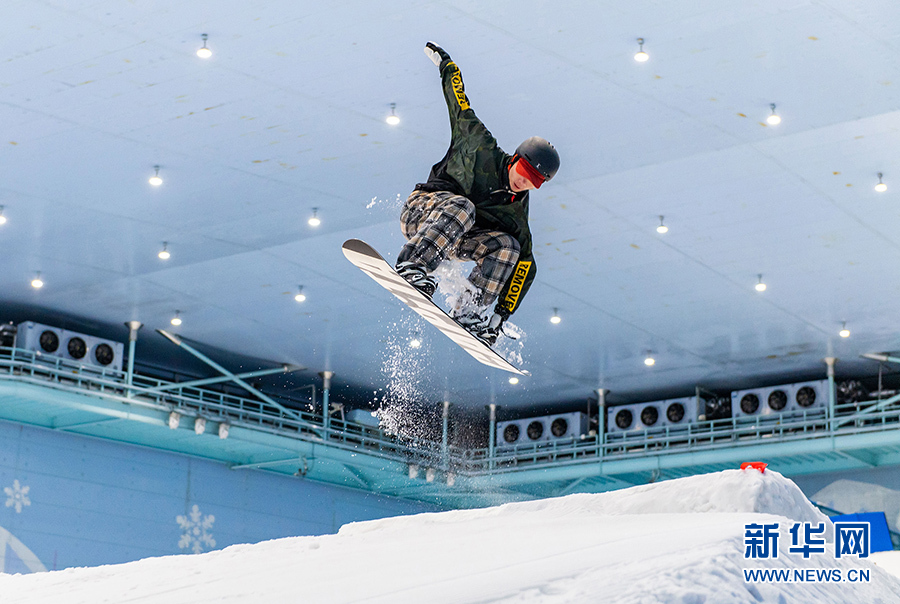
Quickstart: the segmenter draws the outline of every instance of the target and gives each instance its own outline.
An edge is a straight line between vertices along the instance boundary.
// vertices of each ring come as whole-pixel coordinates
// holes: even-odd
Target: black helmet
[[[523,158],[547,180],[552,179],[557,172],[560,164],[559,155],[554,146],[545,139],[535,136],[526,140],[519,145],[516,150],[516,155]]]

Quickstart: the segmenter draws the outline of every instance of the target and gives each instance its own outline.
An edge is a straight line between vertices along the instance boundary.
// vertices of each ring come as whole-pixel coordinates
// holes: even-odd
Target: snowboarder
[[[536,275],[528,217],[529,190],[538,188],[557,173],[560,157],[552,144],[540,137],[527,138],[511,156],[502,150],[495,139],[470,107],[459,68],[441,47],[429,41],[424,52],[439,68],[450,118],[451,144],[444,158],[432,167],[427,182],[417,184],[401,211],[401,228],[408,241],[398,255],[396,269],[400,276],[431,298],[438,284],[431,274],[445,258],[476,261],[476,265],[468,277],[467,289],[459,295],[450,312],[453,318],[490,347],[495,343],[504,322],[517,309]]]

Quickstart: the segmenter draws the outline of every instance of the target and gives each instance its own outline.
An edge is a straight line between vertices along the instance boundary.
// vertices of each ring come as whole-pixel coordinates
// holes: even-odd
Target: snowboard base
[[[370,245],[360,240],[351,239],[342,244],[342,250],[346,258],[430,323],[441,331],[478,361],[489,366],[525,376],[530,375],[527,371],[517,368],[482,341],[469,332],[452,318],[440,307],[401,277],[389,263]]]

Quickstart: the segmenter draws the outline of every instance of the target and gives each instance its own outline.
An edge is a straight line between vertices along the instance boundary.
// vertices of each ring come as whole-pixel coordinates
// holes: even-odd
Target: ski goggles
[[[515,166],[516,172],[520,175],[528,179],[534,186],[534,187],[539,189],[545,180],[545,177],[537,170],[524,158],[520,156]]]

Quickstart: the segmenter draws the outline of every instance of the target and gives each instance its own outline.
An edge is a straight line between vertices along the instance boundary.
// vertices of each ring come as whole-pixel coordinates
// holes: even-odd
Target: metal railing
[[[900,402],[867,401],[856,403],[835,405],[835,418],[828,418],[826,409],[762,416],[747,416],[721,420],[705,421],[679,426],[672,426],[621,433],[577,437],[565,440],[494,447],[493,457],[488,447],[465,451],[462,465],[468,472],[479,473],[516,467],[579,462],[590,459],[606,461],[660,455],[734,448],[740,446],[830,438],[836,435],[866,433],[900,429]]]
[[[183,387],[176,383],[134,373],[131,384],[127,383],[125,372],[113,369],[87,366],[65,359],[21,349],[0,347],[0,380],[9,379],[82,394],[88,394],[129,404],[229,424],[285,437],[299,439],[367,453],[397,461],[432,461],[441,458],[440,442],[391,436],[379,428],[331,418],[326,428],[324,414],[291,407],[286,411],[264,401],[199,387]],[[451,447],[450,455],[460,455],[460,451]]]
[[[327,425],[322,413],[297,407],[297,401],[285,400],[281,403],[292,408],[274,406],[266,401],[195,386],[182,386],[177,383],[138,374],[128,384],[125,372],[81,365],[72,361],[21,349],[0,347],[0,380],[11,379],[100,397],[117,401],[243,427],[285,437],[318,443],[398,461],[473,475],[513,469],[537,468],[570,464],[733,448],[739,446],[828,438],[845,434],[857,434],[900,429],[900,396],[884,400],[836,405],[832,418],[824,408],[796,413],[732,418],[623,433],[599,434],[543,443],[495,447],[492,454],[489,448],[464,449],[450,445],[443,449],[441,442],[391,435],[378,428],[331,417]]]

